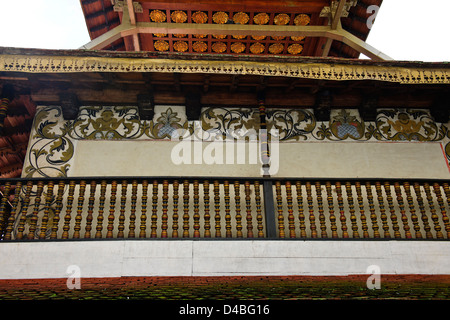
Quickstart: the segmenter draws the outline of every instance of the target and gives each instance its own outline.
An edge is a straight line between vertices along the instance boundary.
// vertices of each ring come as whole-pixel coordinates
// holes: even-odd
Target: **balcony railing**
[[[0,235],[2,241],[69,239],[158,238],[183,238],[308,239],[318,238],[330,239],[449,239],[450,181],[400,180],[324,179],[230,178],[190,177],[166,178],[146,177],[128,178],[53,178],[11,179],[0,181],[1,198],[0,209]]]

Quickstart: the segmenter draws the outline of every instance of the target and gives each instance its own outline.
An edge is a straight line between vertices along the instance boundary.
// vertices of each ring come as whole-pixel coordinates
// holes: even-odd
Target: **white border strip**
[[[116,240],[108,241],[21,242],[0,243],[0,279],[65,278],[69,276],[68,267],[72,265],[79,266],[80,278],[95,277],[147,276],[243,276],[342,275],[365,274],[368,267],[373,265],[378,266],[381,274],[450,274],[450,241],[285,241],[233,241],[184,240],[156,241]]]

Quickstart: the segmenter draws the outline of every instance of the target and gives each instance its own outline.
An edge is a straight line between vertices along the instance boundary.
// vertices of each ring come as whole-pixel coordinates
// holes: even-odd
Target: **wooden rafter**
[[[134,50],[139,52],[139,34],[153,34],[157,33],[172,34],[200,34],[223,35],[240,35],[283,36],[289,36],[322,37],[328,39],[322,55],[328,55],[331,47],[332,41],[339,41],[344,43],[359,52],[364,54],[374,60],[393,60],[390,57],[382,53],[342,28],[340,20],[346,5],[347,1],[339,1],[337,9],[329,26],[321,26],[273,25],[231,24],[210,24],[154,22],[137,22],[136,20],[131,1],[127,1],[127,5],[124,5],[121,24],[98,37],[82,47],[82,49],[93,49],[97,50],[102,49],[119,39],[131,36],[133,40]]]

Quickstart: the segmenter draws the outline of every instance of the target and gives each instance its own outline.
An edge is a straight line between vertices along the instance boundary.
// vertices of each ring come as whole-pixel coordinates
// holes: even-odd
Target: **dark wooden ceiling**
[[[254,17],[258,14],[266,14],[269,19],[267,25],[274,24],[275,18],[281,14],[289,17],[288,25],[293,25],[296,17],[300,15],[305,15],[309,18],[308,25],[324,26],[328,24],[328,19],[319,16],[323,8],[330,5],[330,0],[320,0],[312,1],[304,0],[282,1],[228,0],[206,0],[196,1],[158,0],[154,1],[138,0],[142,7],[142,13],[136,13],[136,22],[153,22],[150,16],[156,9],[164,14],[164,22],[170,22],[173,12],[181,11],[185,16],[185,22],[193,23],[193,14],[197,12],[203,12],[207,19],[206,23],[213,23],[214,14],[221,12],[226,14],[230,22],[237,20],[238,14],[247,18],[247,24],[256,24]],[[173,35],[139,34],[140,51],[155,51],[160,50],[170,52],[197,53],[243,54],[270,55],[321,56],[326,39],[309,37],[302,39],[293,39],[289,37],[278,39],[268,36],[258,40],[249,35],[241,39],[231,35],[218,39],[212,35],[205,35],[201,38],[193,34],[179,35]],[[122,13],[114,11],[113,0],[80,0],[91,39],[94,39],[117,26],[121,23]],[[348,16],[341,19],[342,27],[365,42],[369,33],[366,22],[371,13],[367,13],[367,8],[371,5],[381,6],[382,0],[359,0],[355,6],[351,8]],[[358,58],[360,53],[341,42],[333,41],[329,54],[330,57]],[[115,41],[104,49],[118,51],[134,51],[133,41],[130,36]]]

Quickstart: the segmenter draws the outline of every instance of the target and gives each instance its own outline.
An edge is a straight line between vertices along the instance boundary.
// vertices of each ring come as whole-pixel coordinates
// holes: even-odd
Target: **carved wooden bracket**
[[[80,104],[76,94],[72,93],[66,93],[68,92],[60,94],[60,102],[64,119],[67,120],[74,120],[77,118],[79,110]]]
[[[151,94],[142,94],[137,96],[138,107],[139,111],[139,115],[141,120],[152,120],[154,115],[154,101],[153,94],[149,93]]]
[[[185,95],[186,116],[189,121],[194,120],[198,120],[200,119],[201,109],[202,108],[201,101],[201,93],[197,90],[189,90]]]
[[[447,123],[450,119],[450,114],[449,110],[450,106],[450,95],[441,95],[436,98],[436,99],[434,103],[430,109],[430,113],[436,122],[443,123]]]
[[[376,121],[377,112],[378,104],[378,96],[374,95],[372,95],[364,98],[362,104],[359,109],[359,111],[360,115],[363,120],[368,122],[372,122]]]
[[[314,111],[317,121],[329,121],[330,119],[330,114],[332,98],[332,94],[330,90],[320,90],[316,95],[316,99]]]

